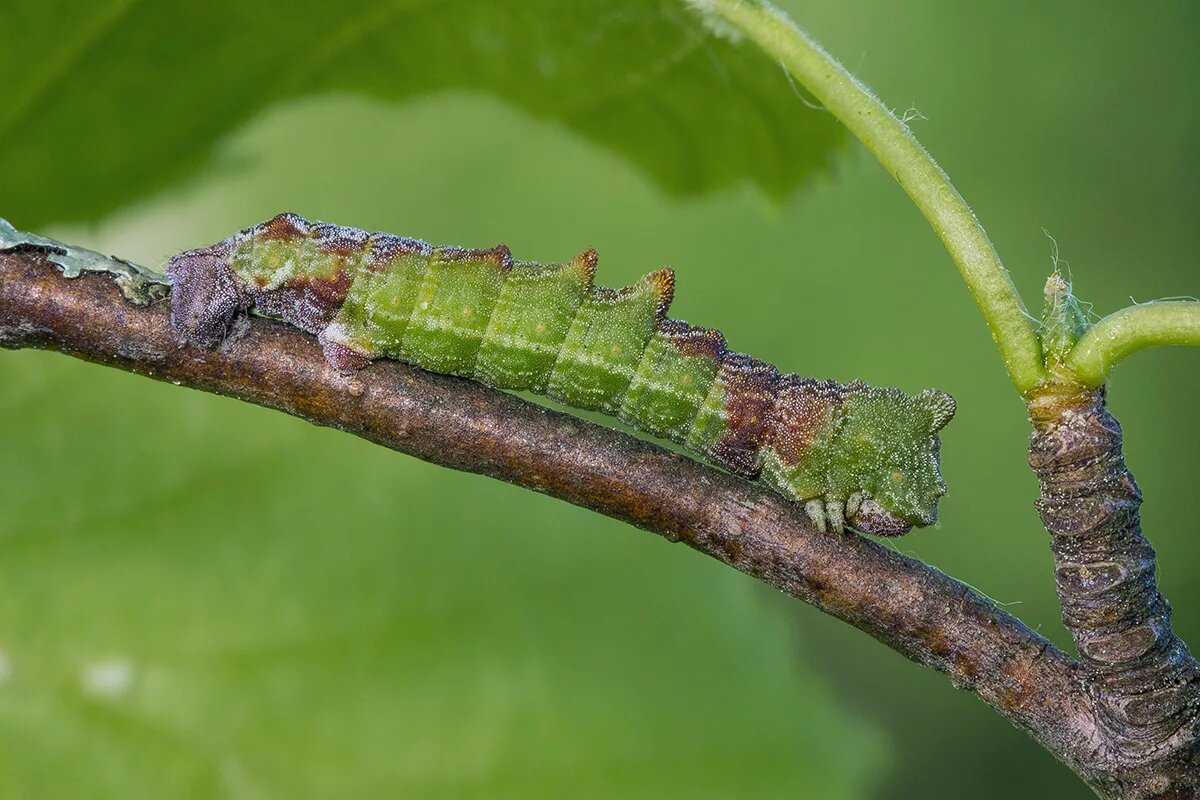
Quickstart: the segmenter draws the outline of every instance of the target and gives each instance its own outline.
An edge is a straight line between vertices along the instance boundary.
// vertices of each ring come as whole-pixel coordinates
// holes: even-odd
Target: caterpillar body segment
[[[591,286],[586,290],[560,348],[544,391],[546,395],[574,407],[617,415],[642,359],[647,345],[672,299],[674,280],[671,270],[663,270],[644,277],[632,286],[617,290]]]
[[[192,343],[212,348],[224,340],[236,315],[251,309],[278,318],[317,336],[332,367],[348,373],[379,357],[402,360],[431,371],[464,376],[501,389],[532,390],[579,408],[602,411],[653,435],[669,439],[745,478],[758,479],[805,508],[819,528],[840,531],[845,523],[867,533],[894,536],[936,521],[937,500],[946,492],[939,470],[939,433],[956,410],[950,395],[929,389],[912,396],[898,389],[782,375],[775,366],[728,349],[722,333],[666,317],[674,292],[674,273],[667,268],[647,275],[629,287],[614,290],[594,285],[597,254],[589,249],[563,265],[516,262],[504,245],[482,250],[432,246],[415,239],[308,221],[294,214],[282,214],[209,247],[183,253],[172,258],[172,323]]]
[[[582,301],[592,285],[597,261],[595,250],[588,250],[569,263],[559,266],[522,264],[509,273],[489,323],[474,369],[474,376],[486,385],[545,393],[548,381]]]

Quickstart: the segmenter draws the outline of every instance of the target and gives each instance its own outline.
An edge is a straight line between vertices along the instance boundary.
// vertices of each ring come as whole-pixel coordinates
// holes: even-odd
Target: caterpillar
[[[781,373],[774,365],[728,349],[723,333],[666,317],[674,292],[674,272],[668,268],[647,274],[631,286],[615,290],[593,285],[598,253],[590,248],[563,265],[514,261],[506,245],[479,249],[432,245],[415,239],[308,220],[285,212],[206,248],[186,251],[170,259],[172,325],[183,337],[199,347],[215,347],[227,338],[237,315],[250,311],[277,318],[317,337],[330,366],[348,374],[379,358],[401,360],[433,372],[465,376],[499,389],[533,391],[577,408],[605,412],[649,434],[674,441],[716,465],[748,479],[758,479],[789,500],[801,504],[819,530],[840,532],[847,526],[873,535],[898,536],[936,521],[938,500],[947,491],[939,470],[939,432],[955,414],[955,401],[947,393],[928,389],[912,395],[895,388],[874,388],[859,380],[844,384]]]

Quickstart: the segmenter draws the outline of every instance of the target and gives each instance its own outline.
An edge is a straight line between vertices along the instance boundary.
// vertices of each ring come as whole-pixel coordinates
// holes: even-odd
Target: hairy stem
[[[1127,356],[1144,348],[1167,346],[1200,346],[1200,302],[1189,300],[1161,301],[1129,307],[1108,315],[1086,331],[1066,358],[1066,365],[1080,382],[1089,387],[1096,388],[1103,384],[1113,367]]]
[[[1024,395],[1047,378],[1039,341],[1014,284],[978,220],[945,173],[915,138],[910,129],[861,83],[782,12],[764,0],[693,0],[693,5],[708,13],[715,13],[746,34],[803,85],[868,148],[908,194],[937,233],[954,262],[992,332],[1012,383]]]
[[[0,253],[0,346],[46,349],[277,409],[448,467],[483,474],[554,496],[685,544],[858,627],[914,661],[946,674],[956,686],[970,690],[1096,786],[1106,773],[1097,724],[1074,661],[982,595],[933,568],[856,534],[835,535],[816,532],[802,510],[770,491],[628,435],[456,378],[433,374],[395,362],[378,362],[349,379],[329,369],[314,338],[265,319],[250,319],[246,333],[213,352],[180,345],[163,304],[138,309],[123,299],[109,276],[93,274],[67,280],[39,253]]]

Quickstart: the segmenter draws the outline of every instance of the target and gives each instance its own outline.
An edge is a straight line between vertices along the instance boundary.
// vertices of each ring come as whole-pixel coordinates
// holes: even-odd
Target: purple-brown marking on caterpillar
[[[454,247],[437,247],[434,251],[439,260],[446,263],[463,262],[476,262],[480,261],[489,262],[506,271],[512,269],[513,261],[509,248],[502,243],[491,248],[477,249]]]
[[[338,342],[331,341],[322,333],[318,335],[318,340],[322,347],[324,356],[331,367],[343,374],[350,374],[367,366],[372,361],[370,357]]]
[[[823,381],[799,376],[793,373],[783,376],[779,383],[776,404],[771,415],[770,443],[784,466],[794,466],[802,461],[822,430],[826,430],[831,422],[842,413],[844,401],[851,388],[830,380]]]
[[[429,256],[433,250],[432,246],[421,240],[384,233],[376,233],[369,238],[368,253],[364,261],[367,270],[374,273],[386,273],[395,259],[407,255]]]
[[[333,319],[339,311],[354,279],[346,268],[340,266],[333,276],[300,276],[289,279],[280,289],[270,290],[250,289],[255,308],[261,313],[271,316],[276,316],[311,334],[319,334]]]
[[[666,338],[674,345],[682,356],[707,358],[717,365],[721,362],[726,352],[726,338],[719,330],[693,326],[683,320],[664,319],[659,324],[657,332]]]
[[[727,418],[727,430],[713,447],[711,456],[715,462],[738,474],[755,478],[760,470],[760,450],[768,441],[771,413],[774,406],[779,373],[775,366],[741,353],[732,352],[726,355],[716,379],[724,385],[726,393],[724,407]]]
[[[871,498],[866,498],[850,517],[850,522],[857,530],[874,535],[888,537],[897,537],[905,534],[912,529],[912,524],[900,517],[887,511],[878,502]],[[936,520],[936,512],[931,523]]]
[[[302,275],[291,278],[276,289],[263,289],[269,282],[265,277],[256,276],[251,286],[244,287],[244,291],[260,313],[279,317],[308,333],[319,334],[334,318],[344,301],[353,282],[352,261],[359,256],[370,238],[370,234],[360,229],[324,223],[311,223],[295,214],[286,212],[233,237],[234,242],[251,238],[261,241],[288,241],[310,238],[320,251],[333,257],[336,265],[332,275]]]
[[[253,237],[263,241],[289,241],[307,238],[311,231],[311,225],[307,220],[300,216],[291,212],[284,212],[271,219],[243,231],[232,238]]]
[[[184,252],[171,259],[168,270],[173,282],[171,312],[172,325],[191,342],[202,347],[217,347],[228,335],[233,321],[238,312],[249,307],[250,299],[246,294],[240,281],[229,266],[231,239],[208,247]]]
[[[370,236],[369,232],[356,228],[322,223],[312,227],[312,236],[319,249],[344,261],[357,256],[361,253]]]

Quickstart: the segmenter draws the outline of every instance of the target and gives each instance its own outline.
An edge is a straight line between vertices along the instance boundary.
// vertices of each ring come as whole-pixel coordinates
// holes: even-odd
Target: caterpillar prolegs
[[[652,435],[664,437],[737,474],[764,482],[788,499],[800,503],[820,529],[841,531],[845,524],[872,535],[897,536],[934,522],[945,485],[939,473],[939,432],[955,414],[952,396],[932,389],[911,395],[897,389],[781,375],[776,366],[727,349],[723,333],[665,317],[674,292],[674,272],[665,268],[617,291],[593,285],[597,253],[588,249],[567,264],[549,265],[514,261],[505,245],[483,250],[433,246],[414,239],[309,221],[287,212],[211,246],[172,257],[172,323],[190,342],[213,348],[226,338],[236,315],[251,309],[283,320],[318,337],[330,365],[348,373],[379,357],[402,360],[434,372],[466,376],[500,389],[531,390],[575,407],[606,412]]]

